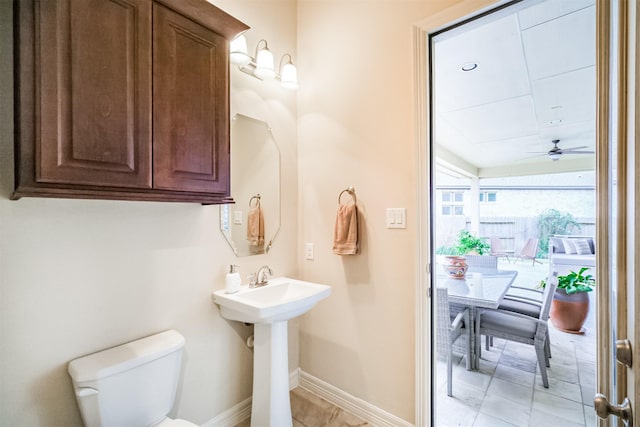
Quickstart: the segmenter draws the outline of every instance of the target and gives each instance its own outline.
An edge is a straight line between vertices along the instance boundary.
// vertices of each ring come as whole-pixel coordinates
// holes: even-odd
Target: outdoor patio
[[[592,296],[589,315],[585,324],[586,331],[584,335],[568,334],[555,329],[550,321],[551,357],[549,372],[549,389],[544,388],[538,371],[535,352],[532,346],[496,339],[490,352],[483,348],[479,371],[467,371],[462,356],[455,359],[453,371],[453,397],[447,397],[446,372],[446,362],[437,361],[437,388],[436,426],[459,427],[546,427],[560,425],[564,427],[596,425],[594,409],[596,345],[595,336],[595,304]],[[543,258],[541,264],[532,265],[531,261],[508,262],[501,258],[499,262],[499,269],[519,271],[514,285],[534,288],[548,273],[548,263]]]

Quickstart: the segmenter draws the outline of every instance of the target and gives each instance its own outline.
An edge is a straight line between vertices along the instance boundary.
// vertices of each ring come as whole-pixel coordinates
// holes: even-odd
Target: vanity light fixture
[[[274,60],[273,55],[268,48],[267,40],[261,39],[258,43],[256,47],[256,52],[255,61],[256,65],[254,71],[254,75],[261,79],[273,79],[276,75],[274,64]],[[264,42],[264,46],[261,50],[259,47],[262,42]]]
[[[233,39],[230,43],[230,62],[240,67],[245,66],[251,62],[252,58],[248,55],[246,38],[242,34]]]
[[[288,89],[294,90],[298,88],[297,74],[297,70],[294,64],[293,65],[291,54],[287,53],[282,56],[280,63],[280,79],[282,86]],[[288,61],[283,65],[284,58],[288,56]]]
[[[277,78],[283,87],[289,89],[297,89],[298,85],[296,68],[293,63],[291,54],[285,52],[280,61],[280,73],[275,72],[274,59],[273,55],[269,49],[267,41],[261,38],[256,47],[255,59],[248,54],[246,38],[241,34],[231,41],[230,46],[230,63],[237,65],[240,70],[261,80]],[[288,58],[284,64],[285,58]]]

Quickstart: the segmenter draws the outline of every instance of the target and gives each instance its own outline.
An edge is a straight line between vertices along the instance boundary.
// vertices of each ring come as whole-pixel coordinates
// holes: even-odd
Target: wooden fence
[[[508,253],[517,254],[529,238],[540,238],[538,228],[538,217],[484,217],[480,219],[478,236],[489,242],[490,236],[496,236],[500,238],[503,247]],[[436,219],[436,248],[454,245],[457,239],[458,232],[463,229],[469,230],[471,224],[468,218],[460,216],[441,216]],[[579,230],[573,230],[571,234],[578,235],[595,236],[595,218],[575,218],[580,225]]]

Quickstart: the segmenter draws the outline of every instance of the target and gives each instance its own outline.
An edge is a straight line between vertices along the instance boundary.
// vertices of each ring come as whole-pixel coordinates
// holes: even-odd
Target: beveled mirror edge
[[[220,221],[219,228],[232,251],[236,257],[242,257],[265,254],[271,250],[282,226],[282,167],[281,163],[282,157],[281,151],[272,129],[268,122],[240,113],[235,113],[232,118],[231,125],[239,119],[247,120],[263,127],[268,134],[274,146],[277,160],[277,166],[275,169],[277,174],[276,183],[278,206],[276,218],[277,220],[272,233],[265,237],[264,249],[258,252],[240,251],[234,239],[230,229],[231,213],[230,208],[235,204],[221,204],[219,207]],[[233,130],[231,133],[231,150],[233,153]],[[231,171],[232,177],[232,186],[231,190],[233,194],[233,171]],[[225,217],[227,222],[225,225]]]

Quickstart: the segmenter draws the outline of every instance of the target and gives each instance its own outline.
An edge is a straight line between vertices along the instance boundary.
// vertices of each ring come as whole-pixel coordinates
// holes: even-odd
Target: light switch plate
[[[233,223],[237,225],[241,225],[242,224],[243,216],[243,212],[241,211],[234,211],[233,214],[234,214],[233,219]]]
[[[402,229],[406,228],[406,208],[387,208],[386,213],[386,224],[387,228],[391,228]]]

